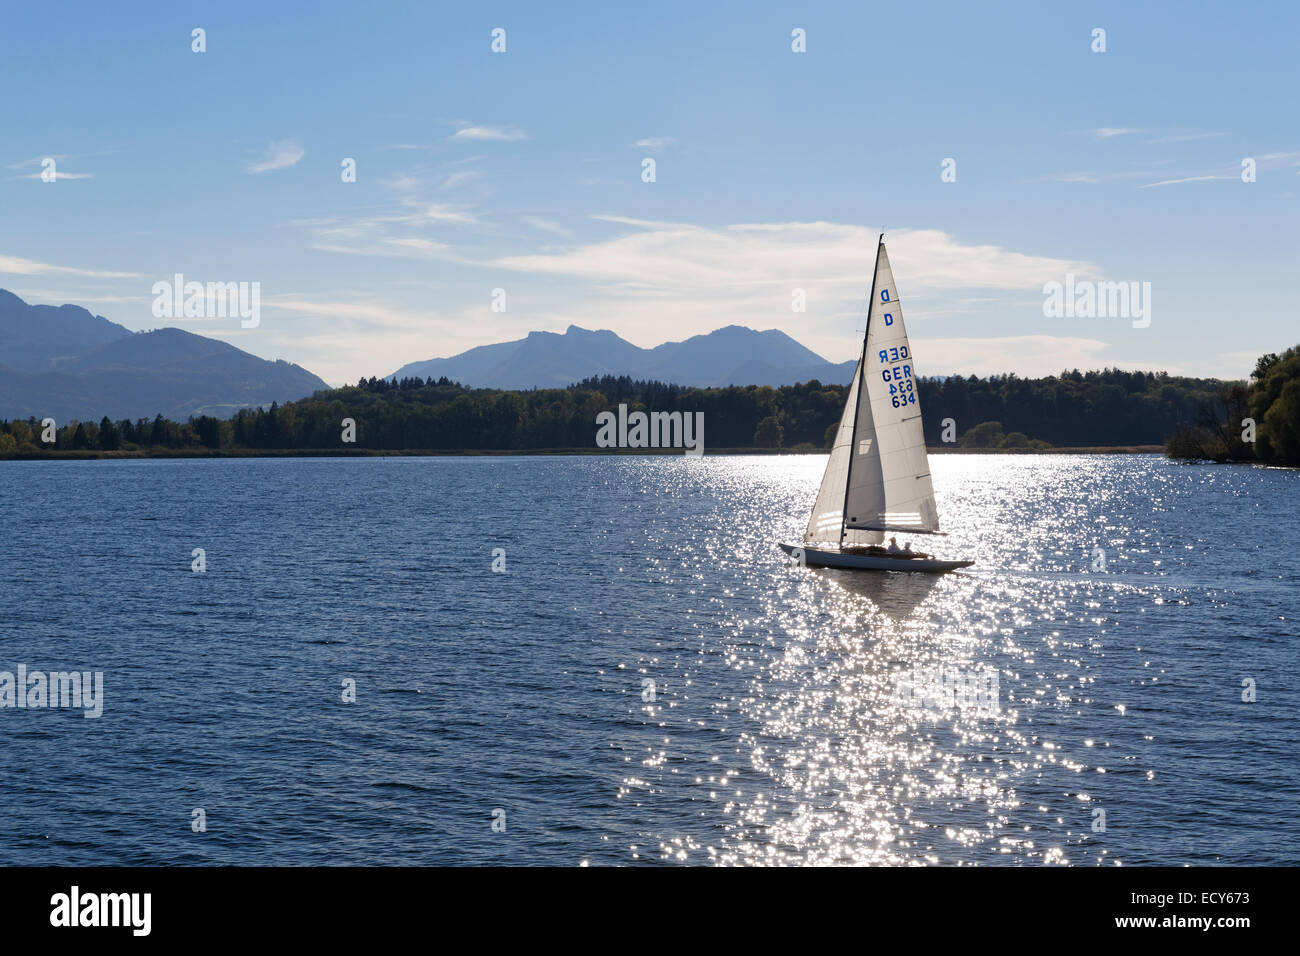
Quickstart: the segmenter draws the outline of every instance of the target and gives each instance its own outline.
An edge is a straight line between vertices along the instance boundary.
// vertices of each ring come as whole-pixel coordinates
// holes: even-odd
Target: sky
[[[1288,3],[700,3],[436,4],[369,2],[279,6],[269,3],[11,5],[0,40],[0,284],[33,303],[76,303],[136,331],[175,324],[266,358],[292,360],[336,385],[539,330],[610,329],[643,348],[736,324],[782,330],[833,362],[857,357],[877,235],[884,230],[920,374],[1037,374],[1109,366],[1242,378],[1261,354],[1300,342],[1293,288],[1300,258],[1300,125],[1296,108],[1300,5]],[[152,285],[179,272],[188,280],[261,283],[261,323],[245,330],[237,319],[156,319]],[[1045,283],[1078,280],[1150,283],[1150,322],[1045,315]],[[55,181],[40,178],[44,158],[55,159]],[[206,52],[193,52],[193,29],[203,28]],[[1255,182],[1242,182],[1243,160],[1254,159]],[[342,181],[346,158],[355,160],[356,182]],[[504,30],[505,52],[492,51],[495,29]]]

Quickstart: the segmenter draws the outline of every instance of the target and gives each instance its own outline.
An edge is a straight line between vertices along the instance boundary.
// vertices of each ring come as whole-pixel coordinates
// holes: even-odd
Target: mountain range
[[[259,358],[223,342],[171,327],[137,333],[77,305],[33,305],[0,288],[0,418],[52,417],[60,423],[75,419],[163,417],[181,421],[194,414],[228,417],[239,409],[301,399],[330,386],[299,365]],[[848,383],[855,362],[832,364],[779,330],[758,331],[733,325],[684,340],[641,349],[608,330],[593,331],[570,325],[565,333],[533,332],[522,339],[478,347],[455,356],[406,364],[389,378],[446,378],[471,387],[511,389],[563,387],[593,376],[616,375],[688,386],[781,385],[817,379],[826,383]]]
[[[639,380],[656,380],[684,386],[719,387],[730,385],[784,385],[816,379],[826,383],[846,384],[851,378],[856,362],[831,363],[778,330],[759,331],[732,325],[679,342],[670,342],[648,349],[638,347],[608,330],[591,331],[572,325],[564,333],[534,332],[522,339],[474,348],[452,357],[407,363],[388,378],[446,378],[473,387],[512,389],[563,387],[595,375],[626,375]]]
[[[52,417],[60,423],[73,419],[164,417],[183,421],[191,415],[207,414],[227,418],[240,408],[300,399],[329,386],[322,379],[293,363],[263,360],[228,344],[174,328],[136,333],[76,305],[32,305],[0,288],[0,418]]]

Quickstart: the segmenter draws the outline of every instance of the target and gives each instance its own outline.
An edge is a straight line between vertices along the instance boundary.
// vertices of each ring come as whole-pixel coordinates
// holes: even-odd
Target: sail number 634
[[[891,397],[891,404],[896,408],[909,404],[916,404],[915,386],[912,378],[910,364],[904,364],[882,370],[882,380],[888,383]]]

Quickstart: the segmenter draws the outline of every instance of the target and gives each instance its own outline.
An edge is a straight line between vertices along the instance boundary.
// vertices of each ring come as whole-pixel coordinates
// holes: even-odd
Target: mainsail
[[[878,250],[864,345],[816,503],[805,536],[805,542],[838,540],[841,545],[876,544],[883,540],[884,532],[938,533],[939,525],[923,434],[911,351],[882,235]]]

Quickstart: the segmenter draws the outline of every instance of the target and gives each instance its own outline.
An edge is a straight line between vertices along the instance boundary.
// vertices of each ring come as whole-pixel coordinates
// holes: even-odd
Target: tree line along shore
[[[606,375],[562,388],[521,391],[469,388],[444,379],[365,380],[270,408],[245,409],[226,419],[201,414],[180,422],[163,417],[54,423],[37,419],[0,420],[0,458],[30,458],[333,455],[485,453],[610,453],[596,447],[597,415],[623,404],[634,410],[703,413],[708,452],[822,452],[828,448],[842,412],[847,386],[810,381],[796,385],[694,388]],[[1111,369],[1026,379],[1011,375],[917,379],[926,442],[936,451],[1031,453],[1071,451],[1159,451],[1178,458],[1300,465],[1300,347],[1261,357],[1247,382]]]

